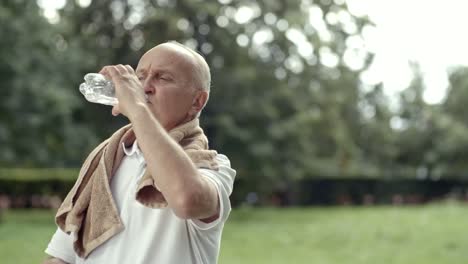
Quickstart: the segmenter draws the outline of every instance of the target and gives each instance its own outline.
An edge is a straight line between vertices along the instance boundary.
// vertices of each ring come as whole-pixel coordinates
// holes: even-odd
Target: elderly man
[[[112,108],[112,115],[124,114],[131,124],[124,127],[98,146],[88,157],[82,167],[76,183],[57,212],[56,221],[59,227],[53,236],[45,252],[50,256],[44,263],[111,263],[115,264],[140,263],[182,264],[195,263],[217,263],[219,252],[222,229],[231,209],[229,200],[236,172],[231,167],[227,157],[209,149],[207,140],[198,124],[198,116],[208,100],[210,85],[210,70],[204,58],[189,48],[176,42],[167,42],[154,47],[142,56],[135,71],[128,65],[106,66],[100,71],[114,83],[118,104]]]

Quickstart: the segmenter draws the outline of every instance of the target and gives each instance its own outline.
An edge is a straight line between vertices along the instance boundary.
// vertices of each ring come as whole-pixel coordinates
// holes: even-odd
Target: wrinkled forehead
[[[195,69],[195,64],[193,56],[189,51],[187,51],[182,47],[169,43],[165,43],[157,46],[153,48],[148,51],[141,57],[137,68],[137,72],[167,71],[175,75],[191,78]]]

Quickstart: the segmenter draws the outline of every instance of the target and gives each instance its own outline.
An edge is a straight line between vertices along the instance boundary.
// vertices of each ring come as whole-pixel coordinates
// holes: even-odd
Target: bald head
[[[203,90],[209,93],[210,92],[211,78],[210,69],[205,59],[198,53],[192,49],[178,42],[174,41],[170,41],[158,45],[147,51],[145,54],[149,54],[154,50],[163,48],[175,53],[184,58],[192,67],[191,71],[192,84],[193,88]]]
[[[171,47],[183,53],[187,53],[191,56],[193,60],[194,70],[194,81],[197,87],[196,88],[204,90],[208,92],[210,91],[211,79],[210,69],[205,59],[198,53],[192,49],[178,42],[174,41],[168,41],[170,42],[163,43],[157,46],[165,45],[164,46]]]
[[[203,56],[198,53],[192,49],[176,41],[169,41],[164,43],[160,44],[153,48],[162,47],[170,49],[185,55],[192,65],[193,69],[192,74],[193,88],[203,90],[208,93],[207,99],[203,107],[205,106],[208,101],[209,97],[211,82],[211,77],[210,70],[209,66]],[[197,115],[197,117],[200,116],[200,111]]]
[[[141,57],[136,70],[136,74],[142,83],[144,90],[150,100],[151,111],[158,120],[162,122],[166,128],[174,127],[174,125],[179,124],[198,116],[208,101],[210,86],[210,71],[208,65],[202,56],[193,50],[183,45],[176,42],[167,42],[156,46],[148,51]]]

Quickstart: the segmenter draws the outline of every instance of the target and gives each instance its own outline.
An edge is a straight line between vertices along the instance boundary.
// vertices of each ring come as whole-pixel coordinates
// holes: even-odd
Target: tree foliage
[[[256,189],[268,188],[306,177],[398,177],[463,175],[468,140],[466,123],[468,111],[464,104],[467,99],[468,70],[462,68],[451,75],[451,87],[445,103],[438,105],[427,105],[422,98],[424,84],[417,71],[412,85],[402,93],[398,110],[394,111],[380,84],[373,87],[364,87],[360,80],[360,73],[367,68],[373,57],[362,48],[362,30],[372,25],[366,18],[352,16],[341,1],[205,1],[190,0],[168,1],[131,1],[113,0],[91,1],[90,6],[80,6],[77,1],[69,1],[59,10],[60,18],[57,24],[47,21],[34,1],[7,0],[0,5],[0,29],[2,33],[0,44],[0,84],[1,88],[0,123],[0,165],[5,166],[45,167],[54,166],[77,167],[93,146],[127,121],[123,118],[112,118],[109,107],[87,103],[76,89],[85,73],[98,71],[104,65],[121,63],[136,66],[141,55],[156,44],[170,40],[176,40],[192,47],[204,55],[211,67],[213,81],[210,101],[200,118],[214,148],[229,156],[240,177]]]

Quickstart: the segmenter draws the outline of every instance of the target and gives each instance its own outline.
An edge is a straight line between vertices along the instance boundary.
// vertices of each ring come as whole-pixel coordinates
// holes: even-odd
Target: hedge
[[[55,180],[74,181],[78,175],[80,169],[72,168],[11,168],[0,168],[0,180],[30,181],[38,181]]]
[[[243,204],[288,206],[293,205],[323,205],[346,204],[379,204],[400,203],[422,203],[454,195],[462,199],[468,199],[468,181],[452,179],[430,180],[403,179],[387,180],[383,179],[343,178],[323,178],[316,177],[309,179],[305,179],[294,182],[286,189],[282,188],[273,190],[269,193],[257,193],[254,186],[241,179],[236,180],[233,193],[230,198],[233,206],[238,206]],[[74,185],[79,170],[59,168],[47,169],[9,169],[1,168],[0,173],[0,208],[5,207],[56,207]]]
[[[78,169],[66,169],[62,168],[44,169],[18,169],[0,169],[0,193],[11,195],[29,195],[33,194],[52,195],[54,194],[64,196],[72,187],[75,181],[79,171]]]

